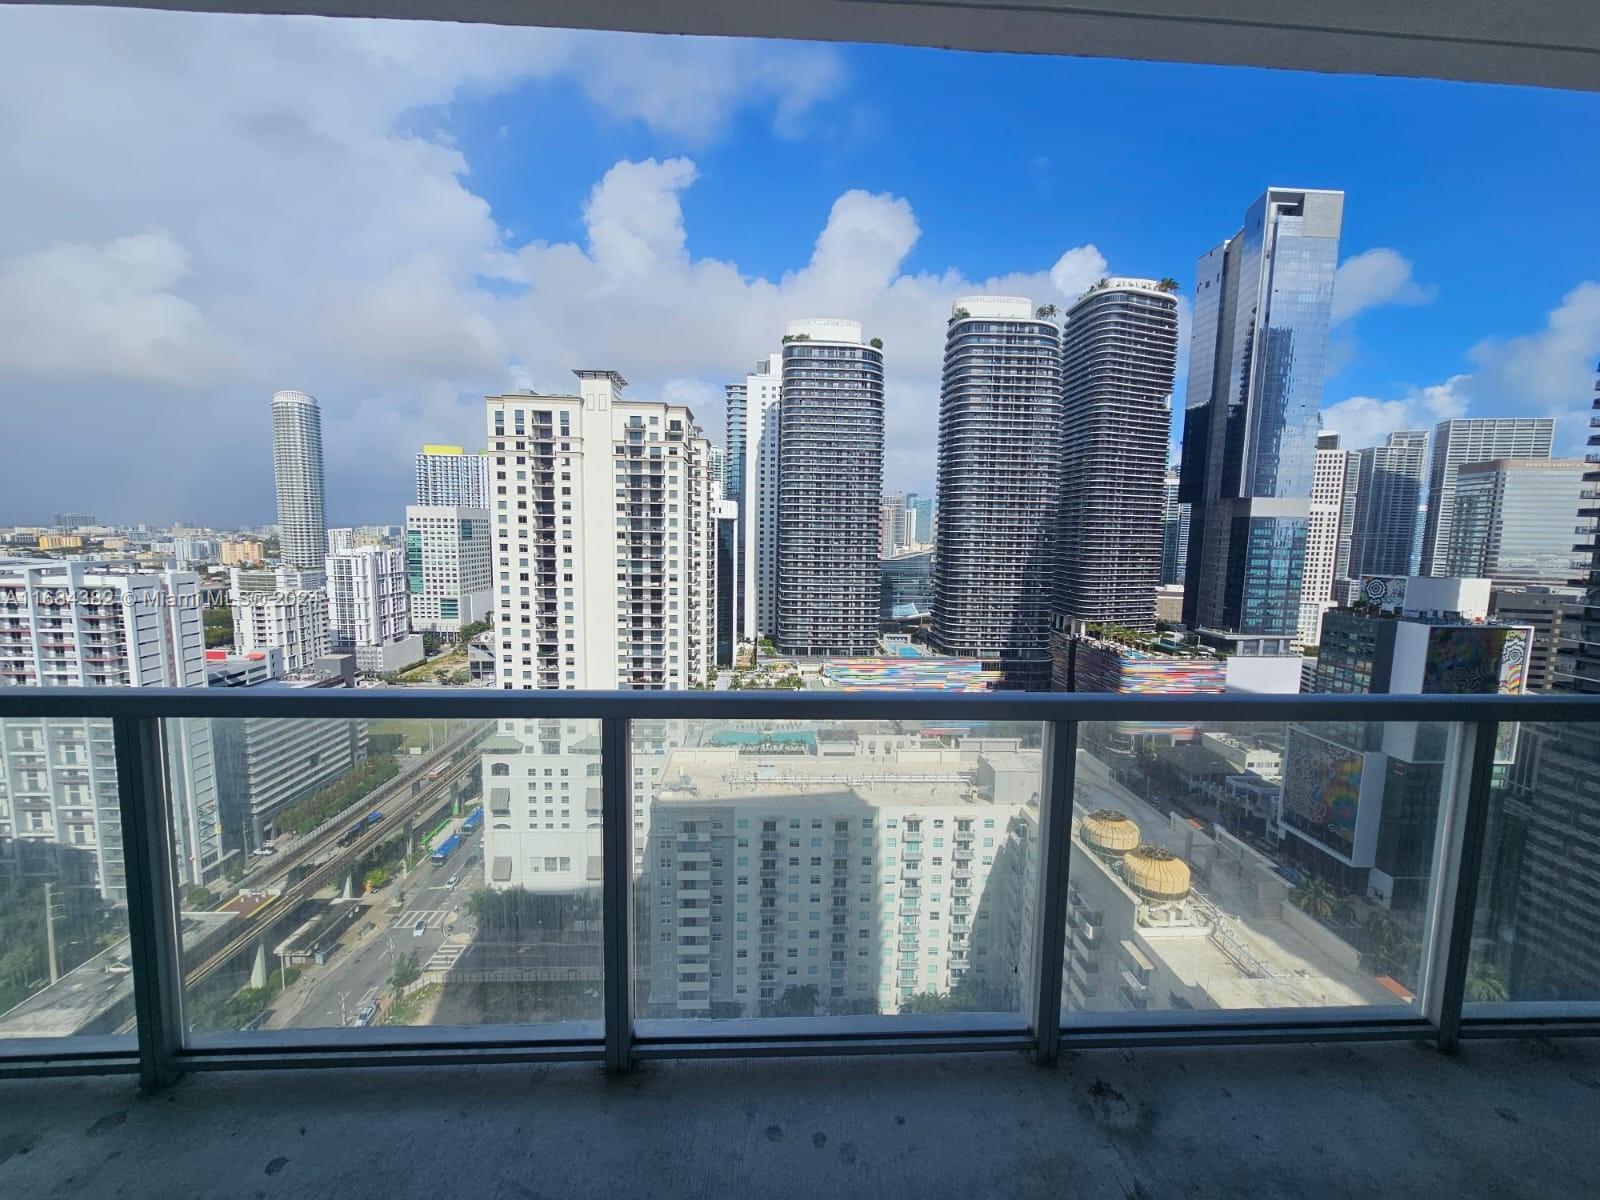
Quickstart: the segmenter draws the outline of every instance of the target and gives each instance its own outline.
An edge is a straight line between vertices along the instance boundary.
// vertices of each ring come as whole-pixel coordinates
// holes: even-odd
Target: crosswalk
[[[394,921],[391,927],[396,930],[413,928],[420,919],[428,929],[439,929],[455,915],[449,910],[419,910],[413,909],[405,912]]]
[[[465,953],[468,947],[464,944],[452,943],[446,943],[438,948],[432,955],[424,966],[424,971],[435,972],[441,972],[450,971]]]

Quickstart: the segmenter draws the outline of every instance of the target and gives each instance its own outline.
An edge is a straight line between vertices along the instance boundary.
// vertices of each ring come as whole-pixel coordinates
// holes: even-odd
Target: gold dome
[[[1119,810],[1104,808],[1086,815],[1081,821],[1081,836],[1085,843],[1094,848],[1110,854],[1123,855],[1140,844],[1140,830],[1136,823]]]
[[[1183,899],[1190,891],[1191,872],[1189,866],[1163,847],[1146,844],[1127,852],[1122,859],[1124,878],[1132,889],[1148,900],[1171,901]]]

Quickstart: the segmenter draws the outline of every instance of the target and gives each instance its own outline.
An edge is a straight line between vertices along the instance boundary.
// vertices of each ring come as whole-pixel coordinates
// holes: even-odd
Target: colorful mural
[[[1284,766],[1283,799],[1283,819],[1292,829],[1347,857],[1353,855],[1364,755],[1294,727],[1290,734]]]
[[[1528,652],[1528,630],[1491,626],[1454,626],[1430,630],[1423,669],[1422,692],[1428,694],[1520,694],[1525,687],[1525,668]]]
[[[992,690],[1002,677],[999,671],[985,670],[978,660],[928,656],[924,657],[869,657],[834,659],[824,662],[821,672],[827,684],[845,691],[872,690],[982,692]]]

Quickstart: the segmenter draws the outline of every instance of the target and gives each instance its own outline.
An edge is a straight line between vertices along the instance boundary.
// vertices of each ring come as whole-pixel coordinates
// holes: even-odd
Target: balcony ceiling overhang
[[[1593,0],[1406,0],[1101,0],[1089,4],[1042,0],[701,0],[477,0],[157,0],[141,3],[95,0],[103,5],[179,10],[402,18],[686,34],[888,43],[983,51],[1009,51],[1507,83],[1600,91],[1600,5]],[[1047,97],[1018,97],[1048,107]]]

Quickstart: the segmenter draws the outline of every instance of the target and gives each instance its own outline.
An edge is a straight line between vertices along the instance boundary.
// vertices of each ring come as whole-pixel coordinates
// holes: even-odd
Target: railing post
[[[1443,827],[1436,845],[1435,866],[1439,882],[1433,902],[1434,919],[1423,1001],[1425,1016],[1436,1030],[1437,1049],[1452,1054],[1459,1048],[1461,1022],[1484,847],[1498,729],[1497,721],[1478,721],[1456,725],[1444,783],[1450,793],[1444,798]]]
[[[611,1073],[626,1073],[632,1069],[633,1006],[633,829],[631,779],[631,724],[627,717],[607,717],[602,719],[602,796],[604,1019],[605,1069]]]
[[[161,719],[152,717],[116,717],[112,719],[116,760],[130,941],[129,959],[133,984],[142,1087],[147,1093],[172,1084],[181,1074],[175,1062],[183,1044],[182,981],[172,862],[170,819]]]
[[[1039,866],[1035,904],[1034,940],[1032,954],[1033,973],[1029,981],[1030,1023],[1034,1039],[1035,1061],[1040,1065],[1054,1065],[1059,1052],[1061,1019],[1061,996],[1067,915],[1067,888],[1075,781],[1078,723],[1074,721],[1050,721],[1045,724],[1043,748],[1043,771],[1039,823]]]

